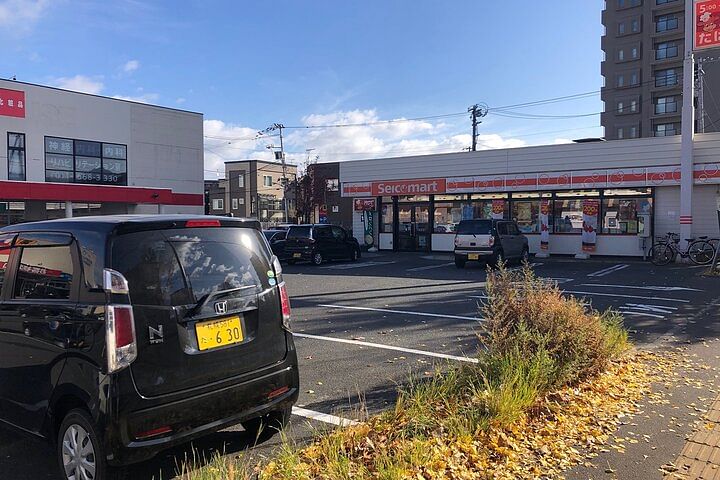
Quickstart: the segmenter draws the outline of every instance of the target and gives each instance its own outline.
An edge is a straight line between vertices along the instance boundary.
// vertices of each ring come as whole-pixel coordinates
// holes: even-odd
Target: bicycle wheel
[[[707,265],[713,261],[715,250],[711,244],[707,241],[701,240],[700,241],[696,241],[690,244],[688,250],[688,254],[692,262],[698,265]]]
[[[655,265],[660,266],[667,265],[673,260],[675,256],[675,252],[672,247],[667,244],[657,244],[651,248],[649,254],[651,262]]]

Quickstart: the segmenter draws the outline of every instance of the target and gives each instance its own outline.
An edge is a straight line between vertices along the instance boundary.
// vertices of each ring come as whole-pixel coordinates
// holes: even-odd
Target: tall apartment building
[[[685,5],[683,0],[607,0],[601,19],[606,31],[600,42],[605,55],[601,67],[604,83],[601,93],[605,111],[601,116],[601,123],[605,130],[605,138],[610,140],[656,136],[679,135],[681,131],[682,91],[683,74]],[[696,130],[700,132],[720,131],[720,61],[704,60],[703,55],[697,55],[698,64],[701,65],[703,81],[698,80],[696,92],[705,110],[697,112]]]
[[[206,212],[213,215],[220,215],[232,213],[236,217],[249,217],[258,218],[261,222],[279,223],[287,221],[284,210],[285,191],[282,185],[283,167],[279,162],[252,160],[233,161],[225,163],[225,179],[214,182],[206,181]],[[287,163],[286,170],[288,185],[296,180],[297,173],[297,166]],[[295,217],[295,210],[294,199],[290,197],[292,192],[288,191],[288,212],[291,220]]]

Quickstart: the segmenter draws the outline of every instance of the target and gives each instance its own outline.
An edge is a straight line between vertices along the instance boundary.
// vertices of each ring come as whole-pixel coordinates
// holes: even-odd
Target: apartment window
[[[244,205],[245,203],[245,199],[243,198],[238,198],[237,201],[238,199],[238,204],[240,205]]]
[[[617,75],[616,82],[616,87],[624,87],[625,85],[625,79],[624,75],[620,74],[621,75]]]
[[[621,114],[624,113],[624,101],[623,103],[622,101],[617,103],[617,110],[616,108],[617,113]]]
[[[239,188],[243,188],[245,187],[244,180],[245,172],[243,171],[244,172],[240,172],[238,176],[238,186]]]
[[[633,86],[638,85],[639,83],[639,75],[637,72],[633,72],[631,75],[630,81],[630,85]]]
[[[656,22],[656,32],[664,32],[678,29],[678,19],[677,15],[664,15],[657,17]]]
[[[656,45],[656,59],[660,60],[661,59],[673,58],[678,56],[678,47],[677,43],[673,41],[674,42],[663,42]]]
[[[263,185],[266,187],[270,187],[273,185],[273,181],[272,176],[268,175],[263,175]]]
[[[655,73],[655,86],[660,87],[673,86],[678,84],[679,80],[679,71],[676,69],[663,69],[665,70],[660,70]]]
[[[656,137],[663,136],[670,136],[677,135],[678,124],[674,123],[663,123],[654,125],[654,134]]]
[[[232,209],[237,211],[239,203],[237,198],[233,198],[232,201]]]
[[[626,32],[626,27],[625,22],[621,22],[619,23],[618,24],[618,35],[624,35]]]
[[[640,23],[639,19],[632,19],[631,22],[631,30],[633,33],[637,33],[640,32]]]
[[[212,202],[213,210],[224,210],[224,203],[223,199],[219,198],[217,199],[213,199]]]
[[[656,99],[655,108],[655,114],[677,113],[677,98],[674,96],[667,96],[665,97],[660,97]]]
[[[620,9],[629,8],[638,6],[642,4],[642,0],[617,0],[617,8]]]
[[[617,139],[623,139],[624,137],[624,128],[620,127],[618,128],[617,129]]]
[[[636,100],[632,100],[630,103],[630,110],[632,113],[636,113],[638,110],[638,101]]]
[[[339,191],[339,179],[327,179],[326,182],[326,190],[331,192],[335,192]]]
[[[7,137],[7,146],[8,150],[7,154],[8,162],[8,179],[11,180],[26,181],[26,157],[25,134],[8,132]]]
[[[624,61],[624,49],[619,49],[618,52],[618,61]]]
[[[637,129],[637,127],[633,126],[628,128],[629,132],[628,137],[631,138],[637,138],[638,134]]]
[[[674,2],[679,0],[656,0],[656,5],[662,5]]]
[[[632,47],[631,50],[631,58],[634,59],[638,59],[639,57],[639,48],[637,47]]]

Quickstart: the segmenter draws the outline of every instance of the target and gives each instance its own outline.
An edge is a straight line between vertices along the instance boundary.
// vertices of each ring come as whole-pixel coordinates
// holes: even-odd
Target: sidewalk
[[[670,474],[669,478],[720,480],[720,396],[718,396],[710,407],[698,431],[687,442],[674,466],[678,470]]]

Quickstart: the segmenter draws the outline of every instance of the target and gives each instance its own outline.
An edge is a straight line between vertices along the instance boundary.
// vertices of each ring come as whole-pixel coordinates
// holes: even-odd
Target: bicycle
[[[715,252],[715,248],[708,240],[707,236],[700,237],[697,239],[685,239],[688,243],[687,247],[684,251],[679,248],[680,236],[670,232],[664,237],[658,237],[658,242],[650,250],[649,255],[652,263],[659,266],[666,265],[674,261],[679,254],[683,258],[689,258],[695,265],[707,265],[711,263],[714,257]]]

